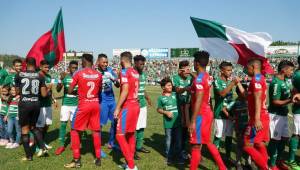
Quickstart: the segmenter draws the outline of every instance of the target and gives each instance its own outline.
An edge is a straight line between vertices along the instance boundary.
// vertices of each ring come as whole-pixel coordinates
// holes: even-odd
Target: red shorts
[[[209,111],[205,112],[203,113],[205,114],[197,115],[196,120],[195,129],[190,135],[190,143],[193,144],[206,144],[211,143],[211,130],[213,119],[213,115],[212,111]]]
[[[97,131],[101,129],[100,124],[100,106],[98,101],[96,102],[88,102],[79,104],[74,114],[71,125],[72,129],[82,131],[88,128],[90,130]]]
[[[124,134],[128,132],[135,132],[140,110],[140,107],[138,102],[128,102],[124,104],[118,118],[117,126],[116,131],[117,134]]]
[[[251,144],[264,142],[268,142],[270,140],[269,133],[269,119],[268,117],[261,120],[263,128],[259,131],[256,131],[255,127],[253,122],[249,122],[248,126],[246,128],[244,135],[244,140],[246,144]]]

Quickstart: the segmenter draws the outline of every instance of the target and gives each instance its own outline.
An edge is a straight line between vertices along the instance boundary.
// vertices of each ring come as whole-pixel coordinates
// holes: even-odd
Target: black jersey
[[[45,87],[45,81],[43,77],[37,72],[33,71],[28,71],[24,72],[20,72],[20,73],[16,75],[15,81],[15,85],[20,91],[20,102],[26,102],[24,103],[31,102],[39,102],[39,98],[41,91],[41,87]]]

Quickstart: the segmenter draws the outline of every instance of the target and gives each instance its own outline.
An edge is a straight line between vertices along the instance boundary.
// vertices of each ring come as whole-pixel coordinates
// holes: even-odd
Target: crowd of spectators
[[[193,71],[193,59],[191,58],[183,58],[185,59],[181,59],[159,60],[149,60],[146,62],[145,69],[145,73],[147,74],[148,84],[153,85],[157,85],[159,81],[163,78],[167,76],[171,76],[177,73],[178,69],[178,65],[180,61],[184,60],[188,60],[190,63],[191,68]],[[216,59],[212,59],[207,69],[207,70],[210,74],[211,75],[215,77],[219,74],[219,65],[222,61],[223,60]],[[285,58],[287,57],[273,58],[269,58],[269,61],[271,65],[274,69],[276,71],[277,66],[280,61],[283,60],[287,60],[292,61],[296,66],[297,64],[297,57],[295,57],[297,56],[293,57]],[[67,64],[66,63],[62,61],[56,66],[52,68],[50,72],[53,76],[53,77],[58,78],[60,73],[61,72],[62,72],[67,68]],[[243,78],[247,78],[244,72],[243,71],[243,67],[237,64],[234,64],[234,67],[233,76],[238,76]],[[111,59],[109,64],[113,69],[118,70],[120,69],[118,57],[115,57]]]

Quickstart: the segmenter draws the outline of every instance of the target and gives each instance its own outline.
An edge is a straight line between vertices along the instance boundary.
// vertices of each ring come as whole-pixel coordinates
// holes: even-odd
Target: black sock
[[[33,135],[34,133],[35,140],[36,140],[38,145],[40,149],[46,149],[45,146],[45,144],[43,140],[43,136],[41,131],[36,128],[32,130]]]
[[[22,144],[24,148],[25,153],[27,158],[31,158],[32,157],[32,153],[29,145],[29,134],[23,134],[21,135],[22,143]]]

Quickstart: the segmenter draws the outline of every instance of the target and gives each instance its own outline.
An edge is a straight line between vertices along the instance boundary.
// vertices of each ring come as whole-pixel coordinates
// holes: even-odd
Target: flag
[[[27,59],[29,57],[35,58],[37,63],[36,62],[37,66],[39,66],[41,61],[46,59],[49,63],[50,67],[52,67],[57,64],[57,63],[63,59],[63,54],[65,51],[65,43],[64,32],[63,21],[62,10],[61,8],[55,20],[53,27],[47,32],[40,37],[34,44],[30,50],[27,55]]]
[[[218,22],[190,17],[197,34],[200,41],[201,49],[209,52],[211,56],[217,58],[237,63],[243,66],[247,66],[247,61],[251,58],[260,58],[263,62],[263,72],[270,74],[274,72],[265,55],[265,50],[272,42],[272,37],[267,33],[262,32],[250,33],[231,27],[218,23]]]

